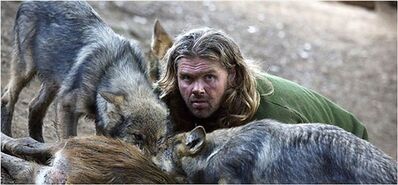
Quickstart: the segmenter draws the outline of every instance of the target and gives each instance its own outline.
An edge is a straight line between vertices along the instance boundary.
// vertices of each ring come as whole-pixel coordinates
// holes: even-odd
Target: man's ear
[[[236,78],[236,65],[235,65],[230,69],[228,71],[228,81],[230,86],[234,86],[236,82],[235,80]]]
[[[156,56],[158,60],[162,59],[166,53],[167,51],[172,45],[173,44],[172,37],[170,37],[168,33],[163,28],[158,20],[155,20],[154,28],[152,37],[151,48],[151,53],[155,56]]]
[[[198,126],[195,128],[186,135],[185,142],[186,151],[191,155],[195,154],[201,150],[205,144],[206,135],[205,130],[202,126]]]
[[[116,106],[116,107],[120,107],[122,105],[125,100],[125,96],[121,93],[115,93],[108,91],[101,91],[103,92],[99,92],[99,93],[107,102],[112,104]]]

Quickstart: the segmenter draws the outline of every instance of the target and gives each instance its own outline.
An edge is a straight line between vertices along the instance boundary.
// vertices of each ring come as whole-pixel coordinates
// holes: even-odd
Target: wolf
[[[101,136],[75,137],[58,143],[40,143],[28,137],[15,139],[2,135],[2,143],[1,166],[4,169],[19,183],[54,184],[92,184],[96,183],[103,184],[148,183],[165,184],[163,183],[171,184],[176,183],[175,179],[171,176],[164,172],[153,163],[150,158],[146,155],[136,146],[118,139]],[[50,165],[45,165],[25,160],[3,152],[7,151],[17,155],[30,156],[32,151],[40,151],[44,153],[50,153],[52,157]],[[9,150],[13,148],[18,150],[18,153],[14,150]]]
[[[95,120],[97,134],[113,137],[121,138],[125,141],[142,146],[148,146],[150,151],[158,140],[164,137],[168,129],[168,109],[158,98],[154,93],[148,77],[148,70],[142,54],[136,42],[125,38],[117,34],[107,25],[87,2],[72,1],[62,2],[42,2],[28,1],[21,4],[17,12],[14,28],[14,48],[10,79],[1,98],[1,110],[2,132],[11,136],[11,122],[15,105],[21,91],[35,75],[41,80],[40,94],[29,103],[29,135],[36,140],[43,142],[42,126],[44,117],[49,106],[55,99],[57,118],[57,123],[61,125],[62,135],[64,139],[77,135],[77,125],[79,117],[84,116]]]
[[[393,159],[371,144],[340,128],[330,125],[313,123],[309,124],[285,124],[272,120],[266,119],[251,122],[243,126],[219,130],[206,134],[204,128],[199,126],[189,132],[179,134],[167,140],[161,147],[158,154],[152,159],[156,164],[169,173],[186,177],[189,183],[228,183],[239,184],[252,183],[263,184],[276,183],[281,184],[288,183],[301,184],[330,183],[334,184],[347,183],[353,184],[364,183],[370,184],[379,183],[397,184],[397,164]]]

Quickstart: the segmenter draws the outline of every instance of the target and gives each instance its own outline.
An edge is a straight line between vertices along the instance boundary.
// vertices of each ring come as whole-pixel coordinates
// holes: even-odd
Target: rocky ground
[[[126,37],[138,40],[145,51],[149,50],[150,39],[154,20],[159,19],[165,28],[171,35],[175,36],[185,30],[205,26],[221,29],[228,33],[237,41],[246,57],[257,61],[264,70],[270,73],[284,77],[321,93],[356,115],[368,127],[369,141],[396,159],[397,155],[397,25],[396,10],[379,2],[374,11],[355,6],[332,2],[302,2],[298,1],[282,2],[241,1],[231,2],[179,2],[89,2],[105,21],[118,33]],[[12,48],[12,25],[19,2],[1,2],[1,91],[9,80],[10,55]],[[29,87],[23,90],[15,110],[12,129],[14,137],[20,137],[27,136],[27,110],[29,102],[38,92],[40,83],[36,80],[31,83]],[[45,139],[49,142],[57,141],[58,137],[53,124],[54,118],[53,108],[51,107],[45,121]],[[79,126],[79,135],[93,134],[93,125],[91,121],[84,120]],[[2,183],[12,183],[13,181],[6,177],[2,175]]]

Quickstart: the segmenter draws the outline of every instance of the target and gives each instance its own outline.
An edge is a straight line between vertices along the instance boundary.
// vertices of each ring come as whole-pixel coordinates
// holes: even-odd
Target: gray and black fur
[[[146,65],[140,50],[134,41],[128,40],[115,33],[103,22],[99,16],[87,2],[68,1],[64,2],[36,2],[30,1],[21,3],[17,13],[14,30],[15,37],[14,58],[12,62],[11,77],[2,98],[1,114],[2,118],[2,132],[11,136],[11,123],[14,107],[20,92],[36,74],[39,78],[42,84],[39,95],[29,104],[29,130],[30,136],[39,141],[43,141],[42,130],[43,119],[51,102],[56,98],[58,123],[62,125],[63,138],[75,136],[78,119],[83,115],[95,119],[97,132],[114,137],[121,137],[130,142],[149,142],[153,142],[166,132],[166,120],[168,113],[167,109],[154,94],[147,76]],[[139,131],[145,131],[145,135]]]
[[[206,135],[202,127],[198,127],[190,132],[178,135],[169,140],[167,148],[166,146],[153,161],[171,173],[187,176],[188,181],[192,183],[277,183],[281,184],[286,183],[302,184],[323,183],[331,183],[335,184],[342,183],[382,183],[397,184],[397,163],[391,158],[368,142],[357,137],[337,127],[323,124],[284,124],[271,120],[260,120],[235,128],[217,130]]]

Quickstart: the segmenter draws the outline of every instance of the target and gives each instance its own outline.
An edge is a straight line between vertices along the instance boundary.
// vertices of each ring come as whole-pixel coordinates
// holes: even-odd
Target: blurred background
[[[239,44],[245,57],[258,61],[264,71],[286,78],[321,93],[357,116],[367,127],[370,141],[389,155],[396,159],[397,155],[397,8],[396,2],[341,2],[291,1],[283,2],[261,1],[239,1],[219,2],[215,1],[175,2],[139,2],[123,1],[107,2],[89,2],[104,20],[108,24],[118,33],[128,38],[132,38],[139,41],[144,51],[148,53],[154,20],[158,18],[164,27],[173,37],[184,31],[194,28],[206,26],[224,30],[228,34]],[[9,78],[10,55],[12,50],[12,28],[15,15],[19,2],[1,2],[1,89],[3,90]],[[27,113],[29,101],[38,93],[40,85],[37,80],[22,92],[15,111],[13,130],[15,137],[27,136]],[[52,122],[54,118],[52,107],[45,121],[45,139],[50,142],[58,139]],[[93,123],[87,124],[82,123],[79,127],[79,133],[84,134],[93,134]]]

